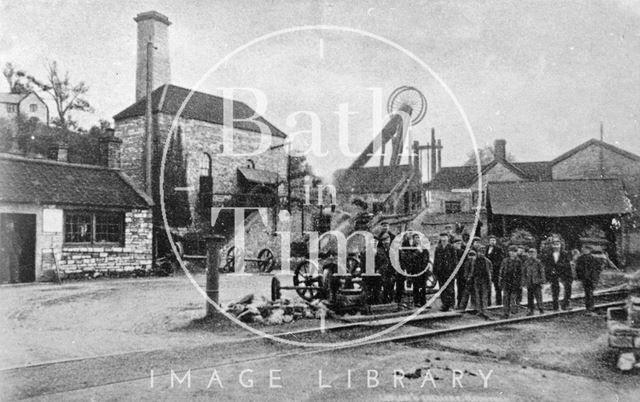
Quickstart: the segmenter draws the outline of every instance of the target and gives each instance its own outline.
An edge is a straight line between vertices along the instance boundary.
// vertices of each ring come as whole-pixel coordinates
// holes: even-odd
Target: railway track
[[[555,317],[580,313],[585,311],[583,295],[576,295],[572,300],[572,308],[568,310],[551,311],[551,301],[544,302],[545,314],[525,315],[528,310],[523,304],[515,308],[516,313],[507,319],[500,318],[503,310],[502,306],[492,306],[487,309],[488,320],[475,315],[475,311],[471,310],[449,314],[431,316],[427,313],[410,319],[401,327],[394,330],[392,336],[383,336],[365,341],[357,341],[357,337],[362,338],[372,335],[409,317],[399,317],[392,319],[376,319],[301,330],[276,334],[280,338],[310,343],[319,342],[326,343],[332,340],[342,343],[353,339],[354,345],[335,346],[338,348],[344,348],[392,342],[412,341],[439,335],[523,322],[550,319]],[[596,304],[595,309],[604,309],[624,304],[627,293],[624,289],[616,288],[598,291],[594,296]]]
[[[357,339],[380,330],[392,322],[378,323],[373,320],[289,332],[277,335],[286,339],[308,342],[335,342],[340,344],[333,347],[289,347],[285,353],[281,344],[258,337],[245,338],[231,344],[215,344],[210,346],[179,350],[157,350],[45,363],[0,370],[1,381],[9,385],[16,397],[23,398],[57,394],[87,388],[134,382],[149,379],[148,367],[156,368],[155,376],[169,375],[167,364],[171,364],[171,370],[200,370],[229,367],[255,362],[283,359],[388,343],[416,343],[434,337],[497,326],[518,324],[584,312],[585,308],[581,304],[581,296],[573,298],[574,308],[568,311],[549,312],[542,315],[526,316],[526,308],[510,319],[483,320],[468,312],[457,316],[434,319],[410,321],[391,334],[366,341],[357,341]],[[626,292],[617,289],[599,291],[596,295],[596,309],[602,309],[623,304]],[[500,307],[489,308],[492,316]],[[99,370],[100,376],[95,376],[95,370]],[[355,342],[344,343],[350,339]]]

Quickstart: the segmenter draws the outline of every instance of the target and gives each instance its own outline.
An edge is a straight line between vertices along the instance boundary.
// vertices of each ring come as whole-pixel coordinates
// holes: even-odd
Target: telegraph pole
[[[153,65],[152,61],[154,45],[152,41],[147,42],[146,85],[146,119],[145,148],[145,185],[147,193],[149,196],[153,197],[153,190],[151,180],[152,158],[152,108]]]

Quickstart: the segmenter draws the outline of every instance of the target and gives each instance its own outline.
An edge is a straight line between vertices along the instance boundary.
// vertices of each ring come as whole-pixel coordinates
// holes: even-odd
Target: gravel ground
[[[252,334],[235,326],[229,326],[223,331],[212,332],[210,328],[199,326],[193,321],[205,315],[205,301],[185,276],[168,278],[151,278],[121,279],[67,282],[62,285],[43,283],[37,284],[0,286],[0,294],[3,301],[0,309],[0,367],[11,367],[55,360],[161,348],[201,345],[232,340]],[[249,293],[269,296],[271,276],[261,275],[228,275],[221,275],[221,288],[220,301],[224,304],[234,301]],[[194,278],[203,286],[205,279],[201,273]],[[305,320],[307,325],[317,326],[316,320]],[[295,297],[292,291],[284,296]]]
[[[62,285],[46,283],[0,286],[0,292],[3,302],[0,307],[0,368],[19,366],[54,360],[167,348],[195,346],[230,341],[253,334],[233,324],[215,327],[196,321],[205,315],[205,301],[186,277],[177,276],[170,278],[107,279],[67,282]],[[220,280],[220,300],[224,305],[250,293],[270,297],[271,276],[255,274],[224,274]],[[264,331],[275,332],[318,326],[317,320],[304,320],[285,326],[253,326]],[[205,280],[204,274],[195,274],[195,281],[203,287]],[[297,297],[294,291],[283,290],[283,296],[293,298]],[[291,277],[279,273],[283,284],[291,283]],[[574,285],[574,293],[581,290],[577,281]],[[440,303],[436,301],[432,310],[438,311]]]
[[[447,336],[412,345],[389,344],[309,355],[311,351],[262,340],[241,343],[239,338],[250,335],[232,325],[217,326],[215,333],[209,324],[198,322],[205,312],[204,301],[184,277],[170,278],[103,280],[67,283],[63,285],[39,284],[0,287],[4,302],[0,308],[0,356],[3,368],[50,360],[128,352],[119,355],[0,371],[0,400],[31,398],[38,400],[178,400],[195,399],[254,400],[452,400],[534,400],[631,401],[640,391],[638,374],[622,375],[615,368],[615,354],[606,345],[606,327],[603,317],[573,316]],[[227,303],[255,290],[267,295],[271,277],[223,275],[221,279],[221,301]],[[192,386],[171,384],[171,369],[182,376],[191,368]],[[242,387],[238,378],[243,369],[249,369],[255,383],[253,388]],[[281,377],[282,388],[269,387],[269,370],[282,370],[274,376]],[[378,370],[380,382],[378,386],[369,387],[366,370]],[[462,389],[452,387],[452,369],[463,372]],[[403,381],[405,387],[394,386],[394,372],[397,368],[408,374]],[[494,369],[488,388],[483,387],[480,370],[485,374]],[[217,382],[208,387],[214,367],[224,387],[220,389]],[[316,321],[295,323],[297,327],[318,326]],[[424,380],[428,369],[437,387]],[[318,384],[318,370],[323,370],[323,387]],[[348,369],[352,371],[352,386],[348,387]],[[154,370],[154,385],[150,386],[150,370]],[[419,330],[407,325],[402,331]],[[201,284],[205,277],[198,275],[197,280]],[[286,328],[281,326],[271,330],[281,331]]]
[[[270,401],[294,400],[307,401],[343,400],[364,401],[414,401],[636,401],[640,390],[639,375],[620,374],[615,369],[602,335],[604,328],[600,319],[578,315],[573,317],[540,324],[534,323],[462,334],[410,345],[394,344],[318,353],[276,345],[261,341],[233,349],[217,347],[186,350],[180,352],[131,356],[126,359],[68,363],[61,366],[36,368],[4,374],[3,383],[15,385],[4,390],[3,394],[40,400],[214,400]]]

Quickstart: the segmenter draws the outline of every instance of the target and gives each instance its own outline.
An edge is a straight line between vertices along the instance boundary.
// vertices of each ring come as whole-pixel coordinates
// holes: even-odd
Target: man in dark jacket
[[[488,319],[488,317],[485,313],[485,308],[487,304],[487,298],[489,289],[491,285],[491,281],[492,263],[483,254],[480,246],[478,249],[475,256],[469,258],[466,265],[465,275],[467,282],[466,287],[471,295],[475,308],[479,316]]]
[[[523,281],[522,285],[527,288],[529,316],[534,315],[534,298],[535,298],[539,312],[543,315],[542,294],[542,285],[546,282],[544,265],[542,263],[537,257],[537,250],[534,248],[530,248],[528,257],[525,261],[522,268],[523,274]]]
[[[464,292],[465,292],[466,280],[464,273],[464,261],[456,276],[456,305],[460,308],[461,303]],[[453,241],[453,245],[456,255],[456,267],[460,261],[464,253],[462,238],[456,237]]]
[[[434,257],[434,274],[441,288],[451,275],[456,266],[457,258],[455,250],[449,242],[449,234],[445,232],[440,234],[440,240],[435,250]],[[455,299],[455,292],[453,280],[443,291],[440,296],[442,305],[441,310],[444,311],[448,311],[453,306]]]
[[[527,247],[523,244],[521,244],[517,246],[517,255],[520,259],[522,264],[524,264],[525,260],[527,259],[527,255],[526,251]],[[522,301],[522,288],[520,288],[517,293],[516,295],[516,299],[515,300],[516,306],[520,306]]]
[[[564,296],[561,309],[566,310],[570,308],[571,291],[572,287],[573,277],[571,266],[571,257],[568,252],[562,250],[562,246],[560,240],[553,240],[551,252],[543,256],[542,261],[545,267],[546,279],[550,282],[553,302],[553,310],[557,311],[559,308],[560,281],[563,285],[564,291]]]
[[[593,291],[598,282],[600,273],[602,268],[602,261],[598,259],[591,254],[592,248],[589,246],[583,246],[582,255],[577,258],[576,265],[576,276],[582,282],[585,294],[585,307],[588,312],[593,313],[594,309]]]
[[[493,269],[492,276],[492,280],[495,290],[495,300],[496,305],[502,304],[502,298],[501,289],[499,283],[499,273],[501,266],[502,261],[504,258],[504,251],[501,247],[497,245],[497,240],[495,236],[489,236],[489,244],[486,248],[485,252],[485,256],[491,261]],[[490,288],[488,298],[488,305],[491,306],[491,290]]]
[[[409,250],[410,256],[409,275],[419,275],[417,276],[411,277],[413,294],[413,302],[415,307],[420,307],[426,304],[426,287],[427,271],[426,269],[429,263],[429,251],[423,247],[421,239],[418,234],[413,234],[413,246],[417,248],[413,250]]]
[[[499,280],[500,286],[503,291],[503,299],[504,313],[503,318],[508,318],[511,313],[511,306],[519,291],[521,293],[522,279],[522,259],[517,256],[517,247],[512,245],[513,246],[509,246],[508,252],[509,256],[502,261]]]
[[[393,289],[394,285],[394,275],[395,271],[392,266],[389,255],[390,245],[391,241],[389,233],[386,233],[378,237],[378,241],[375,258],[375,271],[381,275],[382,283],[382,292],[381,299],[382,303],[391,303],[394,297],[394,293]]]

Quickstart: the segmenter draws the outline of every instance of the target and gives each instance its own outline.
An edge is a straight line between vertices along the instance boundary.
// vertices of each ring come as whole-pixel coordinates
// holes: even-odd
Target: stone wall
[[[636,209],[640,208],[640,161],[602,147],[597,144],[592,145],[557,163],[552,168],[553,180],[566,179],[582,179],[599,178],[603,175],[608,178],[615,177],[621,179],[630,198]],[[640,260],[640,229],[638,225],[640,217],[637,211],[629,217],[623,220],[624,224],[622,239],[618,239],[618,246],[628,258],[631,264]]]
[[[44,211],[48,209],[59,210],[64,207],[53,205],[1,204],[0,213],[19,214],[29,214],[35,216],[35,274],[36,280],[44,279],[45,273],[56,269],[56,263],[60,272],[71,273],[76,273],[88,271],[132,271],[136,269],[147,270],[151,268],[152,258],[152,215],[151,210],[132,210],[125,213],[125,241],[123,246],[94,247],[65,245],[62,223],[54,231],[45,231],[44,217]]]
[[[237,168],[247,166],[249,159],[253,160],[256,169],[272,171],[278,173],[282,181],[286,176],[287,161],[285,147],[281,147],[254,155],[227,156],[222,154],[222,125],[182,118],[177,122],[182,134],[184,156],[186,161],[188,187],[195,189],[189,193],[189,201],[192,211],[192,216],[196,216],[195,212],[198,196],[201,161],[206,152],[212,159],[212,167],[214,206],[219,206],[237,191]],[[121,168],[140,188],[144,188],[144,139],[145,123],[144,116],[120,120],[115,123],[115,136],[122,139]],[[261,141],[269,142],[269,146],[281,145],[285,139],[244,130],[234,129],[234,153],[250,153],[258,149]],[[154,113],[154,126],[157,137],[156,159],[160,159],[169,132],[175,116],[162,113]],[[159,171],[153,173],[159,176]],[[285,190],[281,188],[281,193]]]
[[[145,122],[144,117],[136,117],[115,122],[115,136],[122,140],[121,151],[121,170],[128,175],[139,189],[145,190],[144,163],[145,135]]]
[[[462,212],[474,212],[476,205],[473,201],[473,192],[478,191],[478,181],[475,181],[465,189],[457,189],[458,191],[434,190],[427,190],[427,210],[431,213],[445,213],[445,201],[461,201]],[[524,180],[502,164],[499,163],[482,175],[482,186],[484,192],[489,182],[503,182],[520,181]]]
[[[640,194],[640,161],[635,160],[620,154],[594,144],[559,162],[552,167],[553,180],[566,179],[576,179],[601,178],[600,159],[600,149],[602,149],[602,169],[605,177],[617,177],[621,179],[630,193],[635,194]]]
[[[105,273],[109,271],[116,272],[130,272],[136,270],[150,270],[152,262],[152,215],[151,210],[132,210],[125,213],[125,240],[123,246],[95,246],[91,247],[67,245],[62,244],[62,235],[58,235],[60,244],[57,260],[60,271],[70,274],[92,271]],[[55,269],[51,264],[43,264],[43,269]]]

